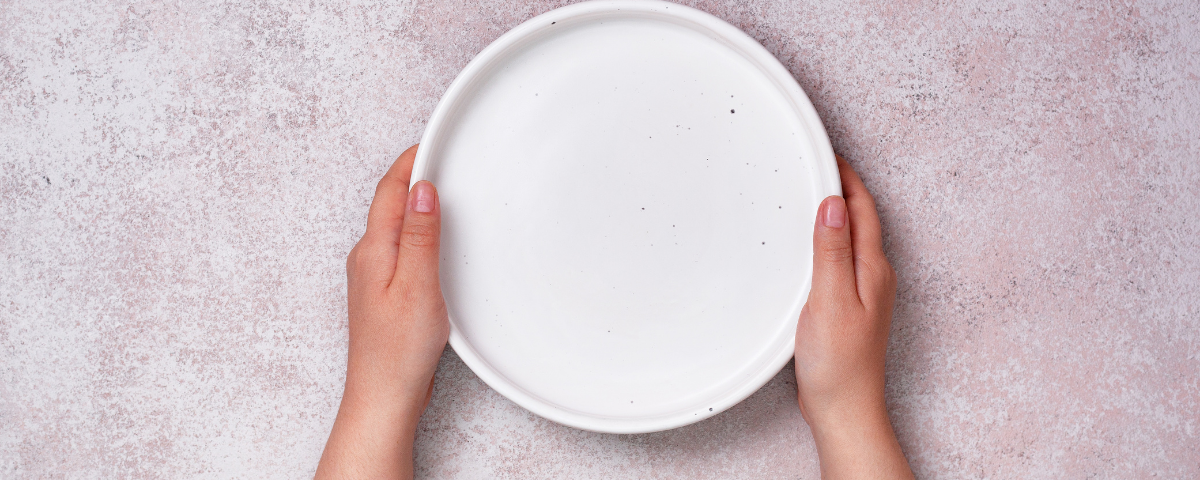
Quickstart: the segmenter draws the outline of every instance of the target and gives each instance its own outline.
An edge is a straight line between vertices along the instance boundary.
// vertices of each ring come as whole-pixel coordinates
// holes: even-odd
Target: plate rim
[[[442,134],[450,130],[447,120],[463,102],[459,102],[479,78],[487,78],[488,69],[496,62],[503,60],[508,51],[563,21],[591,15],[624,12],[664,17],[718,40],[754,64],[791,103],[811,141],[817,158],[813,159],[817,178],[813,185],[824,191],[820,198],[842,194],[837,165],[828,135],[808,96],[778,59],[742,30],[708,13],[689,7],[657,0],[596,0],[566,6],[540,14],[506,32],[478,53],[455,78],[441,98],[425,128],[420,144],[431,144]],[[513,402],[542,417],[563,425],[594,432],[624,434],[648,433],[682,427],[714,416],[745,400],[772,379],[794,356],[795,334],[771,356],[768,347],[760,358],[768,358],[766,366],[744,381],[714,397],[707,410],[695,411],[690,409],[656,416],[622,417],[597,416],[574,411],[544,400],[510,381],[474,350],[469,341],[456,326],[451,315],[449,344],[468,367],[488,386]],[[409,187],[426,178],[431,156],[428,149],[418,148]],[[803,283],[802,293],[811,290],[811,274]],[[791,320],[793,332],[798,317]]]

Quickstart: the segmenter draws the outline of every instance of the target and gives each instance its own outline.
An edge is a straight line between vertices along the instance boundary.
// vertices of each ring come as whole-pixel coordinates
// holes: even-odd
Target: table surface
[[[521,22],[564,3],[507,1],[212,2],[0,2],[0,477],[298,478],[312,474],[336,412],[344,377],[346,340],[344,257],[362,232],[375,183],[398,153],[417,140],[438,99],[459,70],[488,43]],[[850,159],[878,200],[888,253],[901,278],[888,357],[888,401],[900,441],[920,478],[1200,477],[1200,116],[1200,2],[1156,2],[786,2],[694,2],[694,6],[742,28],[781,60],[813,99],[837,150]],[[419,478],[818,478],[814,445],[795,403],[791,366],[736,408],[698,424],[661,433],[621,436],[582,432],[540,419],[491,391],[448,349],[415,448]]]

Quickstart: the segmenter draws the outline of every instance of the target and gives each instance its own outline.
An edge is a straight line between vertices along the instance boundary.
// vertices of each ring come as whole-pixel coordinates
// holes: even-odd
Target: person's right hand
[[[845,198],[828,196],[819,207],[814,233],[813,282],[808,300],[800,315],[796,337],[795,367],[801,412],[812,431],[817,447],[823,478],[912,478],[912,473],[901,451],[890,422],[884,399],[884,363],[897,282],[896,276],[883,251],[880,224],[873,199],[858,176],[844,159],[837,156]]]

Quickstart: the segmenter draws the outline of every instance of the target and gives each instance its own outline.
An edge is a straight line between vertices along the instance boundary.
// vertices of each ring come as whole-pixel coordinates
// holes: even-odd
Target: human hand
[[[366,232],[347,258],[349,347],[346,385],[340,409],[318,468],[316,478],[412,478],[412,446],[417,423],[432,394],[434,373],[449,336],[448,318],[439,282],[440,206],[435,188],[427,181],[418,182],[410,192],[408,187],[417,149],[416,145],[403,152],[379,183],[368,216]]]
[[[897,282],[896,276],[883,251],[880,224],[874,201],[861,180],[846,161],[837,156],[845,199],[832,195],[823,201],[818,211],[814,234],[813,283],[808,300],[800,315],[796,337],[795,367],[801,412],[812,431],[817,446],[823,478],[912,478],[912,474],[896,440],[888,415],[884,398],[884,365]]]

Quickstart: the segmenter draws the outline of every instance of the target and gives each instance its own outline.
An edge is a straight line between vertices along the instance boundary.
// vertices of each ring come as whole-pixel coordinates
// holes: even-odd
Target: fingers
[[[852,240],[855,267],[860,298],[864,305],[870,308],[880,307],[880,298],[884,299],[884,303],[890,302],[891,295],[880,295],[881,292],[895,289],[895,274],[890,265],[883,250],[881,226],[874,199],[867,190],[861,179],[849,164],[842,157],[837,156],[838,164],[850,219],[850,233]]]
[[[367,232],[363,237],[378,235],[385,240],[390,239],[394,245],[399,236],[405,210],[405,201],[408,195],[408,186],[418,145],[414,145],[401,154],[377,185],[376,193],[368,214]]]
[[[836,301],[849,300],[858,301],[855,273],[854,252],[850,234],[850,224],[845,200],[838,196],[829,196],[819,205],[813,239],[813,281],[811,298],[828,298]]]
[[[400,155],[377,185],[376,192],[368,214],[367,228],[362,239],[351,254],[348,265],[355,273],[365,280],[377,286],[386,286],[393,277],[398,253],[398,245],[404,218],[405,205],[408,194],[408,184],[418,145],[414,145]]]
[[[850,231],[856,256],[874,256],[873,261],[883,257],[883,252],[880,222],[873,197],[869,193],[861,179],[849,164],[839,155],[837,159],[844,195],[850,218]]]
[[[430,182],[422,180],[416,183],[409,195],[403,225],[399,239],[399,257],[392,285],[399,285],[406,294],[421,298],[438,299],[440,304],[440,288],[438,275],[441,215],[437,192]]]

